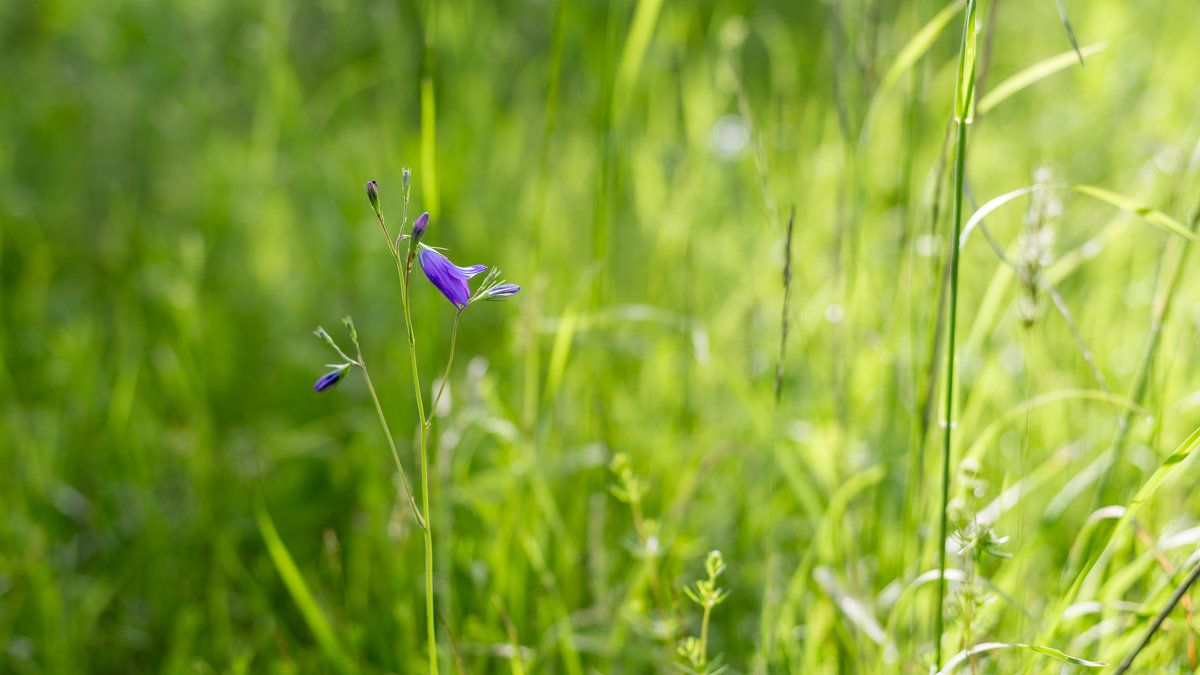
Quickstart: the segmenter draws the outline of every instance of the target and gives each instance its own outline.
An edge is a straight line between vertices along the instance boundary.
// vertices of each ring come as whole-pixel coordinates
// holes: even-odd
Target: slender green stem
[[[709,623],[712,605],[706,602],[704,609],[701,628],[700,648],[701,656],[701,664],[707,664],[707,640]]]
[[[402,288],[407,291],[407,280],[399,256],[398,250],[393,242],[384,222],[384,217],[380,214],[376,214],[384,234],[390,251],[395,261],[398,274],[402,284]],[[401,232],[403,232],[404,224],[406,220],[407,206],[407,197],[405,200],[404,217],[402,220]]]
[[[418,509],[399,458],[395,444],[365,364],[362,360],[360,351],[358,365],[363,374],[367,387],[375,406],[379,420],[384,431],[406,496],[418,525],[424,530],[426,528],[425,521]]]
[[[431,675],[438,672],[434,607],[433,578],[433,550],[429,503],[428,459],[427,444],[427,427],[416,355],[415,336],[410,308],[409,293],[409,276],[414,251],[411,246],[405,264],[401,263],[398,250],[392,241],[381,214],[378,218],[397,266],[397,270],[402,286],[402,300],[407,333],[414,390],[420,422],[420,454],[421,466],[422,516],[419,520],[424,534],[426,597],[426,623]],[[407,210],[409,202],[409,191],[405,189],[403,197],[403,209],[401,227],[402,234],[407,221]]]
[[[938,670],[942,665],[942,634],[944,630],[944,619],[946,548],[947,529],[948,525],[947,508],[949,497],[951,452],[952,446],[955,355],[959,260],[958,247],[961,225],[966,135],[966,120],[958,120],[957,125],[955,192],[953,222],[953,237],[950,241],[950,254],[951,258],[949,291],[946,386],[945,391],[945,431],[943,439],[940,511],[939,518],[939,533],[937,541],[939,565],[938,599],[935,622],[935,659]]]
[[[402,274],[403,288],[403,302],[409,345],[410,359],[415,397],[420,421],[420,445],[422,508],[425,524],[423,531],[425,547],[426,617],[431,675],[436,675],[438,669],[434,609],[432,529],[429,514],[429,482],[426,417],[423,404],[415,345],[415,334],[411,317],[409,297],[409,274],[412,255],[410,254],[409,263]]]
[[[951,455],[952,451],[955,356],[958,293],[959,249],[965,177],[965,160],[967,133],[975,82],[975,0],[968,0],[959,57],[954,114],[956,130],[953,218],[953,224],[949,246],[949,289],[948,308],[945,401],[945,429],[943,440],[939,535],[936,541],[939,562],[938,601],[935,610],[935,666],[940,670],[942,666],[942,637],[944,630],[946,547],[948,520],[947,508],[949,499]]]
[[[438,393],[431,406],[429,414],[424,426],[427,428],[431,425],[446,385],[454,358],[456,341],[457,330],[463,309],[460,309],[456,314],[452,329],[449,357]]]

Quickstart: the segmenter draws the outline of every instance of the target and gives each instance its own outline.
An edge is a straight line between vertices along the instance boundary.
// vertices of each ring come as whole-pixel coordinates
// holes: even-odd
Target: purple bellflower
[[[472,294],[467,280],[487,270],[486,265],[476,265],[465,267],[457,266],[439,252],[422,244],[417,256],[421,267],[430,282],[461,311],[469,304]]]

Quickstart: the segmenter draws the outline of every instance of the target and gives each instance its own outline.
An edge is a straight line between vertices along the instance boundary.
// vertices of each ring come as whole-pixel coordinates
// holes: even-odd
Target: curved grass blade
[[[959,243],[960,250],[964,249],[967,239],[979,222],[1003,205],[1019,197],[1033,192],[1036,186],[1028,186],[998,196],[983,204],[965,223],[960,234]]]
[[[977,105],[978,114],[983,115],[1014,94],[1075,64],[1078,56],[1095,54],[1107,48],[1108,44],[1104,42],[1085,47],[1078,51],[1072,50],[1047,58],[1028,67],[1007,78],[981,98]]]
[[[1054,634],[1066,608],[1072,604],[1084,581],[1098,561],[1112,544],[1116,536],[1133,518],[1139,509],[1192,453],[1200,444],[1200,428],[1197,428],[1159,467],[1139,490],[1126,508],[1125,512],[1110,531],[1097,553],[1091,555],[1079,572],[1067,592],[1059,598],[1057,605],[1047,615],[1046,624],[1041,634],[1041,642]]]
[[[1054,189],[1069,189],[1098,199],[1191,241],[1196,241],[1200,238],[1179,222],[1161,211],[1147,207],[1123,195],[1090,185],[1080,184],[1073,185],[1061,184],[1045,186]],[[969,235],[982,220],[1002,206],[1021,196],[1031,193],[1037,186],[1028,186],[998,196],[985,203],[969,218],[963,227],[959,239],[960,250],[964,247]]]
[[[325,655],[338,671],[347,675],[358,672],[343,650],[325,616],[305,582],[277,531],[266,509],[260,504],[255,504],[255,511],[257,524],[271,559],[280,575],[285,585]]]
[[[953,0],[919,30],[905,45],[897,55],[891,66],[882,78],[878,87],[872,96],[860,136],[860,147],[866,144],[883,100],[903,75],[913,67],[928,51],[936,39],[964,5],[966,0]]]
[[[1122,210],[1137,216],[1151,223],[1173,232],[1191,241],[1197,241],[1197,236],[1179,222],[1162,212],[1142,205],[1120,194],[1090,185],[1071,185],[1071,189],[1104,201]]]
[[[988,651],[1017,648],[1029,650],[1058,659],[1067,663],[1084,667],[1095,668],[1109,666],[1106,662],[1091,661],[1069,655],[1059,650],[1049,647],[1027,644],[990,642],[992,643],[981,643],[960,652],[949,659],[945,667],[938,671],[937,675],[947,675],[964,662],[972,655]]]
[[[1067,389],[1044,393],[1029,399],[1011,408],[999,416],[980,432],[964,454],[965,458],[979,459],[986,448],[1013,420],[1019,419],[1033,409],[1051,403],[1068,400],[1092,400],[1105,402],[1135,411],[1148,417],[1153,415],[1143,407],[1124,397],[1092,389]]]

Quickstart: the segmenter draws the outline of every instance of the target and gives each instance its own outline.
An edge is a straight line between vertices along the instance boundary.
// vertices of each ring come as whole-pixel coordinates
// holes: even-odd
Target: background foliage
[[[421,541],[397,495],[394,470],[360,379],[318,396],[311,389],[329,356],[308,331],[353,314],[406,464],[413,467],[413,407],[397,282],[361,185],[375,178],[395,219],[402,166],[414,167],[414,208],[433,213],[428,241],[450,248],[457,263],[499,264],[525,290],[510,302],[471,309],[461,330],[450,404],[434,426],[438,605],[468,672],[662,672],[676,655],[651,591],[657,574],[692,635],[700,613],[681,596],[712,548],[724,552],[729,599],[714,610],[710,644],[736,672],[926,672],[931,658],[935,584],[912,584],[935,563],[938,410],[922,411],[942,358],[934,349],[948,221],[946,145],[962,12],[896,68],[903,48],[945,6],[930,2],[550,0],[459,2],[16,0],[0,4],[0,672],[416,672],[425,666]],[[1184,240],[1099,200],[1065,191],[1046,271],[1070,311],[1079,340],[1046,297],[1031,329],[1022,326],[1018,278],[976,232],[963,249],[955,494],[971,513],[1025,479],[994,523],[1012,557],[979,562],[993,589],[969,631],[951,606],[948,654],[974,642],[1035,640],[1083,658],[1119,661],[1179,580],[1198,539],[1194,469],[1187,463],[1149,497],[1073,598],[1067,587],[1119,513],[1094,508],[1125,504],[1200,421],[1197,378],[1200,281],[1186,263],[1174,288],[1167,273]],[[1079,43],[1108,47],[1000,101],[971,125],[967,177],[972,205],[1032,183],[1035,170],[1118,192],[1186,223],[1197,198],[1197,4],[1098,0],[1066,3]],[[1070,47],[1054,2],[983,3],[979,93]],[[1110,448],[1158,307],[1172,301],[1122,460],[1107,491],[1097,498],[1098,458]],[[622,451],[648,490],[642,509],[660,528],[660,557],[644,563],[629,508],[609,494],[611,457]],[[413,306],[427,384],[444,359],[452,308],[422,285]],[[1188,618],[1178,610],[1139,660],[1157,672],[1188,672]],[[795,206],[792,281],[782,403],[775,407],[786,221]],[[1023,197],[986,220],[996,246],[1016,257],[1028,201]],[[975,664],[991,673],[1063,665],[1033,652],[1000,650]],[[1048,627],[1056,606],[1077,601],[1067,619]],[[1108,396],[1082,356],[1088,347]],[[958,462],[976,441],[977,466]]]

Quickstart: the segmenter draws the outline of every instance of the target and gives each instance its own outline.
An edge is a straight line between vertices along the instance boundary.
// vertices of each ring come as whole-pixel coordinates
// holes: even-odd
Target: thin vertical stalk
[[[438,671],[434,609],[432,540],[432,528],[429,515],[429,495],[427,435],[427,428],[415,349],[415,335],[410,312],[408,273],[411,268],[411,254],[410,262],[405,274],[403,301],[409,343],[410,361],[413,378],[414,393],[416,400],[420,422],[419,440],[420,444],[422,509],[425,525],[423,529],[425,552],[426,611],[430,671],[431,675],[436,675]]]
[[[946,542],[948,522],[947,509],[950,485],[950,468],[952,448],[955,352],[958,294],[959,248],[965,175],[965,154],[968,124],[974,87],[976,0],[970,0],[966,10],[956,86],[955,121],[957,127],[955,163],[955,183],[952,236],[949,241],[949,298],[947,334],[947,361],[945,395],[945,429],[943,440],[939,534],[937,541],[939,565],[938,602],[935,611],[935,662],[937,670],[942,668],[942,636],[944,629]]]
[[[379,401],[364,362],[362,361],[360,352],[359,366],[376,409],[379,420],[384,431],[407,498],[411,507],[414,516],[418,524],[424,530],[426,526],[424,519],[418,510],[415,499],[410,489],[403,469],[399,459],[397,450],[385,418]]]
[[[1170,613],[1185,595],[1190,587],[1200,578],[1200,563],[1197,563],[1188,576],[1177,588],[1167,603],[1156,617],[1143,637],[1136,646],[1119,665],[1113,675],[1120,675],[1128,670],[1139,653],[1146,647],[1153,635],[1160,627]]]
[[[436,413],[440,400],[444,391],[453,362],[455,351],[457,330],[463,309],[460,309],[456,314],[452,329],[449,355],[446,367],[438,393],[432,403],[428,418],[423,425],[427,428],[432,424],[433,417]]]
[[[377,213],[380,224],[397,266],[397,270],[402,286],[402,300],[407,333],[414,390],[420,422],[420,448],[421,470],[422,514],[418,519],[422,526],[425,552],[426,620],[431,675],[436,675],[438,669],[434,610],[432,540],[429,503],[428,461],[426,416],[424,411],[415,344],[415,333],[411,316],[409,292],[409,277],[416,251],[411,242],[405,264],[401,265],[398,251],[387,230],[382,215]],[[402,236],[407,220],[407,211],[410,195],[407,179],[403,197],[403,207],[400,231]]]
[[[935,634],[935,657],[938,670],[942,665],[942,652],[941,639],[944,628],[943,608],[945,597],[946,542],[948,523],[947,509],[949,497],[953,420],[952,412],[953,408],[957,312],[959,256],[957,243],[960,235],[963,185],[962,177],[965,164],[966,122],[959,120],[956,145],[956,175],[953,237],[950,243],[950,272],[947,335],[945,403],[945,430],[943,436],[939,533],[937,541],[939,564],[938,602],[936,607]]]

